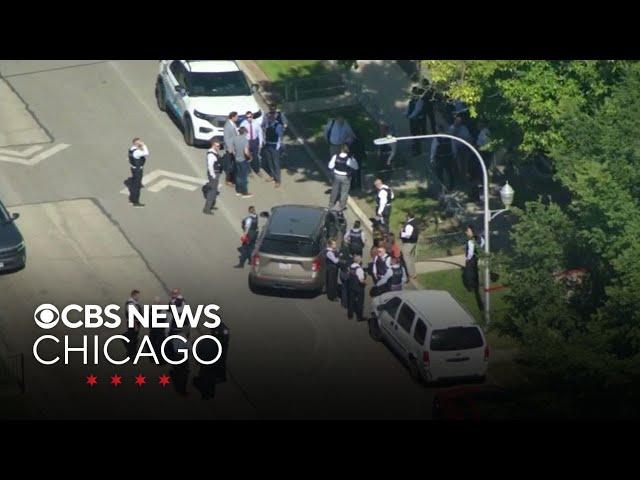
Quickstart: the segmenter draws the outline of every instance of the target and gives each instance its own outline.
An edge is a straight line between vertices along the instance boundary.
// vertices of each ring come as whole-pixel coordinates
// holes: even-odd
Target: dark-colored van
[[[14,221],[19,217],[18,213],[11,215],[0,201],[0,272],[19,270],[25,267],[26,263],[26,250],[24,240]]]
[[[267,223],[258,239],[251,260],[251,269],[249,275],[249,287],[253,292],[258,287],[265,287],[311,291],[322,291],[325,283],[325,263],[324,252],[329,239],[334,237],[340,249],[344,232],[343,226],[335,212],[323,207],[296,205],[282,205],[272,209]]]

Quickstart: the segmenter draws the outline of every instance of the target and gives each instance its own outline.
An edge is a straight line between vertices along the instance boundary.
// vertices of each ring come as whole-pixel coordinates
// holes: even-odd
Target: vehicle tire
[[[381,342],[382,340],[382,336],[379,325],[375,316],[372,316],[369,320],[368,322],[369,326],[369,333],[372,339],[377,342]]]
[[[248,279],[248,285],[251,292],[255,294],[259,294],[260,293],[260,289],[254,282],[250,276]]]
[[[166,104],[166,100],[165,96],[164,89],[160,80],[156,81],[155,94],[158,107],[161,111],[165,112],[167,108]]]
[[[420,374],[415,358],[411,357],[410,357],[408,361],[408,365],[409,373],[412,379],[416,382],[421,384],[422,380]]]
[[[183,124],[183,131],[185,143],[190,146],[193,146],[195,142],[194,136],[193,127],[191,120],[188,116],[185,116]]]

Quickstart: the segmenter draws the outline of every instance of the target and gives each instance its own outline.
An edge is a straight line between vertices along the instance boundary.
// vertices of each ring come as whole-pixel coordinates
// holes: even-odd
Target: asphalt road
[[[169,187],[157,192],[141,191],[145,209],[133,209],[120,191],[128,174],[126,151],[134,135],[144,139],[150,150],[145,175],[157,169],[205,179],[204,150],[186,146],[175,123],[155,106],[154,89],[157,61],[0,61],[0,71],[55,141],[71,146],[33,166],[0,162],[0,190],[4,204],[19,212],[19,206],[90,198],[136,250],[147,267],[134,262],[108,271],[109,282],[120,287],[119,297],[110,300],[121,305],[135,285],[125,284],[126,268],[148,268],[166,288],[180,287],[190,304],[216,303],[222,306],[221,315],[231,332],[227,382],[218,386],[218,397],[207,402],[194,395],[175,397],[162,415],[170,417],[293,418],[429,418],[433,392],[412,382],[406,370],[387,348],[370,340],[366,324],[347,320],[345,311],[322,296],[315,298],[253,294],[247,289],[247,270],[236,269],[241,220],[251,203],[262,211],[283,203],[327,204],[326,185],[300,145],[290,145],[280,190],[259,179],[250,179],[250,190],[257,196],[249,200],[236,197],[231,189],[223,185],[214,217],[202,215],[203,198],[199,189],[193,192]],[[21,285],[30,281],[28,271],[0,277],[0,312],[10,303],[21,312],[0,331],[9,345],[30,355],[34,334],[31,305],[52,302],[43,292],[47,286]],[[86,415],[93,417],[117,417],[117,395],[109,394],[109,403],[95,407],[87,401]],[[96,286],[87,280],[81,297],[92,298]],[[165,292],[143,292],[144,301]],[[29,269],[37,267],[38,257],[29,256]],[[83,408],[73,408],[77,416],[85,416]],[[86,402],[80,393],[73,402]],[[82,367],[75,374],[82,383]],[[246,408],[231,408],[242,401]],[[31,298],[20,297],[28,291]]]

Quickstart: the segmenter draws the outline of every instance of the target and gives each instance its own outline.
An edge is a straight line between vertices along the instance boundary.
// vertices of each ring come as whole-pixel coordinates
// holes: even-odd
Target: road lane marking
[[[207,180],[200,178],[159,169],[153,171],[148,174],[143,176],[142,183],[151,192],[157,193],[165,188],[170,186],[190,191],[195,191],[198,187],[207,183]],[[128,188],[120,190],[120,194],[128,194],[129,192]],[[162,177],[168,177],[168,179],[163,179],[158,182],[154,183],[156,179],[161,178]]]
[[[42,149],[42,147],[32,147],[29,149],[19,152],[6,149],[0,150],[0,153],[4,153],[7,155],[0,155],[0,161],[3,161],[12,163],[16,163],[28,166],[33,166],[67,148],[72,145],[61,143],[50,148],[42,152],[31,158],[26,158],[31,154]],[[28,155],[27,152],[31,152]]]

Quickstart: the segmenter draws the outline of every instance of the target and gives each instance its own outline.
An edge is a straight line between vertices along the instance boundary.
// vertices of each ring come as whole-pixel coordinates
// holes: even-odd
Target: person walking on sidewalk
[[[477,250],[485,245],[482,236],[477,235],[472,225],[467,225],[465,232],[467,239],[465,246],[465,265],[463,271],[463,285],[469,292],[473,292],[479,309],[484,311],[484,306],[481,298],[480,291],[479,275]]]
[[[206,157],[207,173],[208,179],[206,199],[205,205],[203,209],[203,214],[213,215],[212,210],[215,206],[218,193],[219,181],[219,176],[222,172],[222,168],[220,158],[220,142],[214,139],[211,143],[211,147],[207,152]]]
[[[140,191],[142,187],[143,169],[146,162],[146,158],[149,154],[148,148],[141,138],[135,137],[132,142],[132,146],[129,148],[128,155],[131,173],[131,177],[128,184],[130,192],[129,199],[130,204],[136,207],[144,207],[144,204],[140,203]]]
[[[392,161],[395,156],[397,148],[397,142],[395,143],[379,145],[378,155],[381,163],[387,168],[391,168],[392,164]],[[395,136],[395,130],[393,126],[382,119],[379,123],[379,134],[382,139],[388,136]]]
[[[355,135],[351,127],[344,117],[339,115],[334,119],[329,120],[329,121],[325,127],[325,137],[329,144],[329,150],[330,156],[340,153],[342,145],[351,145],[355,139]]]
[[[254,196],[248,192],[248,184],[249,164],[251,157],[247,135],[247,131],[244,127],[240,127],[238,131],[238,135],[234,137],[231,144],[232,146],[232,150],[235,160],[236,177],[235,180],[236,195],[245,198],[250,198]]]
[[[411,91],[411,98],[407,106],[406,115],[409,121],[410,136],[425,135],[426,133],[426,113],[424,107],[424,100],[422,97],[422,91],[417,87],[413,87]],[[414,155],[418,155],[421,153],[423,140],[415,139],[412,142],[412,150]]]
[[[265,159],[269,168],[270,178],[267,179],[268,182],[275,182],[275,188],[279,188],[281,184],[280,151],[282,147],[282,139],[284,131],[283,125],[278,121],[274,112],[270,112],[267,116],[266,123],[264,123],[264,136],[265,142],[263,151],[265,155]]]
[[[356,159],[349,155],[349,147],[345,144],[341,146],[340,153],[333,155],[329,162],[328,167],[333,173],[334,178],[329,203],[329,208],[332,209],[335,207],[336,201],[340,200],[340,211],[345,211],[349,194],[351,184],[352,172],[356,171],[359,167]]]
[[[387,232],[390,227],[390,219],[392,206],[392,202],[394,198],[394,194],[390,187],[383,183],[382,179],[379,178],[375,180],[374,184],[377,190],[376,199],[376,217]]]
[[[327,299],[334,302],[337,298],[338,292],[338,267],[340,262],[336,246],[336,241],[332,239],[328,243],[325,253],[325,262],[326,282],[325,280]]]
[[[406,218],[400,233],[400,237],[402,241],[402,247],[401,247],[403,259],[406,266],[408,275],[414,279],[416,278],[415,265],[415,255],[419,232],[413,211],[409,210],[406,214]]]
[[[243,233],[241,237],[240,257],[238,265],[234,268],[244,268],[245,261],[250,261],[251,257],[258,235],[258,217],[254,206],[249,206],[248,211],[249,215],[244,218],[241,224]]]
[[[363,321],[364,317],[363,313],[364,307],[364,296],[366,281],[366,275],[362,266],[362,257],[359,255],[355,255],[349,270],[348,291],[348,318],[352,320],[354,312],[358,321]]]
[[[246,111],[246,118],[240,125],[240,127],[244,127],[247,131],[247,137],[249,145],[249,151],[252,159],[251,162],[251,166],[256,175],[261,176],[261,160],[260,153],[264,144],[262,128],[258,121],[254,120],[252,111]]]
[[[228,118],[224,126],[223,137],[225,150],[226,154],[224,158],[225,180],[226,185],[233,186],[235,182],[234,175],[235,164],[233,152],[233,139],[238,135],[236,122],[238,115],[236,111],[229,112]]]

